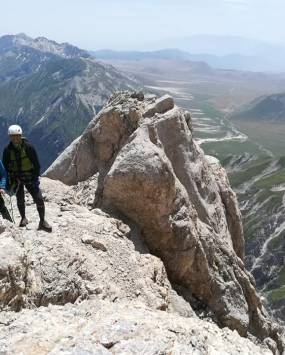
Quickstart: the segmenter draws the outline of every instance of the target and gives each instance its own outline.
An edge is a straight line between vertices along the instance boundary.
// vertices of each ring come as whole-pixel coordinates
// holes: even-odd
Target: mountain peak
[[[15,47],[28,47],[45,53],[49,53],[61,56],[62,57],[67,58],[90,57],[87,51],[81,49],[68,43],[58,43],[45,37],[38,37],[34,39],[28,36],[24,33],[20,33],[15,35],[7,35],[0,37],[0,50],[8,50]]]
[[[26,35],[26,34],[22,32],[20,33],[19,33],[15,35],[10,35],[12,36],[20,38],[32,40],[32,38]]]

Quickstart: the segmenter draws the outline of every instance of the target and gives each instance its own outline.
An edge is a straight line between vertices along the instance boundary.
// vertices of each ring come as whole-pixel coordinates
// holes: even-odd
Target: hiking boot
[[[27,218],[25,217],[23,217],[20,222],[19,227],[25,227],[29,222]]]
[[[52,232],[52,228],[48,223],[46,220],[42,220],[44,221],[40,221],[38,228],[38,230],[42,230],[48,232]]]

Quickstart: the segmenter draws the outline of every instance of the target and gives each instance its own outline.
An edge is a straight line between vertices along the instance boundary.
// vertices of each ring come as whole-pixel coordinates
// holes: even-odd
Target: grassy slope
[[[269,150],[276,156],[280,157],[285,155],[285,124],[279,123],[273,122],[275,123],[269,123],[262,121],[240,121],[236,120],[234,123],[241,131],[245,132],[251,139],[260,144],[265,148]]]

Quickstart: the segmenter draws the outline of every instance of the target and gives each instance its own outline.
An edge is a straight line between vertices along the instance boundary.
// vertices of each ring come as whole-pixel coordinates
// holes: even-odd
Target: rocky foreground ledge
[[[88,205],[90,197],[97,182],[95,178],[73,187],[67,186],[58,181],[42,178],[41,183],[46,198],[48,218],[53,223],[53,234],[37,231],[37,211],[30,198],[28,200],[27,215],[31,223],[24,229],[20,229],[5,221],[0,220],[0,273],[1,277],[0,300],[0,354],[42,355],[47,354],[97,354],[147,354],[211,354],[272,354],[266,343],[277,352],[275,343],[269,339],[258,345],[258,339],[247,339],[240,337],[238,333],[227,328],[221,329],[211,321],[199,319],[189,304],[172,289],[163,264],[160,259],[150,254],[139,231],[132,223],[127,224],[97,209],[91,211],[83,205]],[[20,217],[16,215],[17,222]]]
[[[281,329],[271,321],[255,290],[253,277],[245,270],[243,262],[244,244],[241,217],[234,192],[230,188],[226,174],[216,159],[206,156],[192,139],[190,114],[175,106],[172,97],[157,98],[140,94],[117,93],[89,125],[85,131],[54,163],[46,173],[42,183],[47,196],[47,209],[55,230],[51,235],[36,231],[36,223],[21,231],[7,222],[2,222],[0,245],[0,273],[1,277],[0,304],[3,309],[0,320],[0,349],[7,353],[42,354],[143,354],[265,354],[269,353],[282,354],[284,350],[284,335]],[[30,215],[36,213],[32,204],[29,208]],[[255,346],[250,340],[239,336],[247,337],[260,344]]]

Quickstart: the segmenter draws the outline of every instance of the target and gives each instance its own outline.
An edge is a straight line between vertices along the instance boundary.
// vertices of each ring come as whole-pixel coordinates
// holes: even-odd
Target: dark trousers
[[[45,207],[43,198],[39,185],[38,181],[34,181],[36,182],[23,183],[21,182],[18,187],[18,190],[16,194],[17,201],[17,205],[22,219],[23,218],[25,217],[25,197],[24,188],[25,186],[27,190],[31,195],[37,207],[37,208],[39,215],[41,221],[44,221],[45,213]]]
[[[3,218],[8,220],[12,222],[12,219],[8,210],[5,205],[4,199],[3,198],[1,194],[0,195],[0,212]]]

